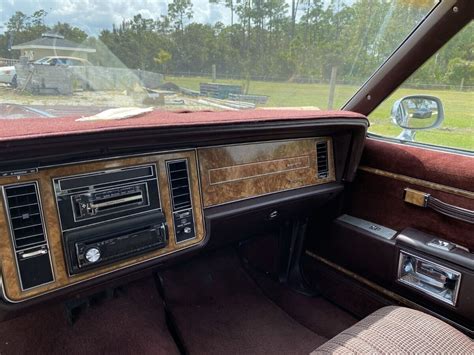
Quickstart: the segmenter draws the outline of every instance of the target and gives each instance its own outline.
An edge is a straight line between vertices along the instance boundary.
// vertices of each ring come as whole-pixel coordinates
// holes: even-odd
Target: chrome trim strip
[[[117,187],[121,187],[136,186],[139,184],[144,184],[146,189],[147,197],[147,203],[136,207],[131,208],[130,211],[134,210],[134,209],[146,207],[150,206],[148,185],[144,182],[137,182],[137,185],[122,185],[114,186],[113,188]],[[73,216],[74,222],[78,222],[96,219],[97,218],[115,213],[117,213],[113,211],[109,212],[103,213],[99,216],[95,216],[89,217],[84,218],[79,221],[75,213],[73,211]],[[72,230],[80,228],[88,227],[92,225],[108,222],[107,221],[103,221],[101,222],[96,222],[88,224],[84,226],[81,226],[68,229],[68,230]],[[75,209],[74,204],[73,197],[79,195],[80,193],[74,194],[69,194],[72,211]],[[95,191],[99,192],[104,191],[113,187],[108,187],[110,188],[105,188],[97,190]],[[161,210],[161,202],[159,199],[159,207],[153,210]],[[138,213],[132,213],[132,215],[136,215],[144,212],[140,212]],[[118,217],[111,220],[123,218],[125,217]],[[147,181],[153,181],[156,179],[148,179]],[[58,211],[59,214],[59,207],[57,207]],[[159,185],[158,188],[159,191]],[[67,196],[69,195],[64,195]],[[124,212],[126,211],[121,211]]]
[[[58,186],[61,192],[63,191],[70,191],[61,189],[61,181],[73,179],[79,177],[89,176],[102,175],[122,171],[131,170],[135,170],[139,168],[150,167],[154,166],[155,168],[151,175],[129,179],[114,180],[114,182],[123,182],[131,180],[135,180],[140,179],[144,181],[147,181],[157,177],[157,167],[155,163],[148,163],[150,164],[136,165],[125,167],[113,168],[104,170],[96,171],[91,171],[93,172],[65,176],[61,177],[56,177],[52,180],[58,183]],[[66,192],[67,195],[70,192]]]
[[[24,253],[22,254],[22,258],[26,259],[27,258],[33,257],[46,254],[48,253],[48,250],[46,249],[39,249],[33,252]]]
[[[95,204],[90,204],[91,208],[100,208],[113,206],[127,202],[143,201],[143,198],[141,194],[139,195],[135,195],[114,200],[106,202]]]

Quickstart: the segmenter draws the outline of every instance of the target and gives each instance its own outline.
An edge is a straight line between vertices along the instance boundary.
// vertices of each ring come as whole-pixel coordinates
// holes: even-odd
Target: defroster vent
[[[317,160],[318,178],[327,178],[329,173],[328,158],[328,142],[326,141],[321,141],[323,142],[318,142],[316,145],[317,156]]]

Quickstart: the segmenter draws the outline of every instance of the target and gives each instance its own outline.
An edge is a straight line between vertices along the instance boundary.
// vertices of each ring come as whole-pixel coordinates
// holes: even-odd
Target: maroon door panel
[[[474,194],[474,157],[433,150],[425,148],[404,145],[368,138],[365,143],[365,147],[361,162],[361,166],[367,166],[394,173],[401,174],[433,183],[460,189],[467,190]]]
[[[474,251],[474,225],[451,217],[446,216],[427,208],[420,207],[404,202],[404,188],[410,188],[427,193],[438,199],[455,206],[474,211],[474,158],[460,155],[368,139],[366,145],[357,177],[350,187],[346,205],[348,214],[387,226],[398,231],[411,227],[430,233],[468,248]]]

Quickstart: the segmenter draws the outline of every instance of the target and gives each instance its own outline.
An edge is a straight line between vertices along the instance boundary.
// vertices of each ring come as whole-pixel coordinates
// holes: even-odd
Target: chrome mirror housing
[[[413,95],[411,96],[407,96],[395,102],[391,111],[391,119],[393,123],[403,129],[402,133],[396,138],[403,140],[414,141],[416,131],[436,128],[440,126],[444,119],[444,109],[441,101],[438,97],[423,95]]]

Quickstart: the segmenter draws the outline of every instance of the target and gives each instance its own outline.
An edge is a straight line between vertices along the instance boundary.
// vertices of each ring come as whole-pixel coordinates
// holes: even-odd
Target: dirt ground
[[[62,116],[77,113],[97,113],[106,109],[121,107],[153,107],[159,109],[168,111],[189,110],[213,110],[232,109],[221,104],[200,99],[188,97],[168,91],[163,91],[164,102],[159,100],[150,99],[149,93],[142,91],[129,92],[123,91],[80,91],[76,92],[72,95],[36,95],[26,92],[22,92],[18,89],[14,89],[6,85],[0,84],[0,104],[6,104],[21,105],[48,112],[54,116]]]
[[[128,96],[126,92],[117,92],[113,91],[101,92],[86,91],[82,92],[75,92],[72,96],[60,95],[33,95],[27,92],[22,92],[13,89],[5,85],[0,86],[0,103],[4,103],[24,105],[43,105],[50,106],[57,105],[61,106],[65,105],[72,106],[81,106],[112,107],[139,106],[145,106],[141,103],[146,95],[143,93],[134,93]]]

